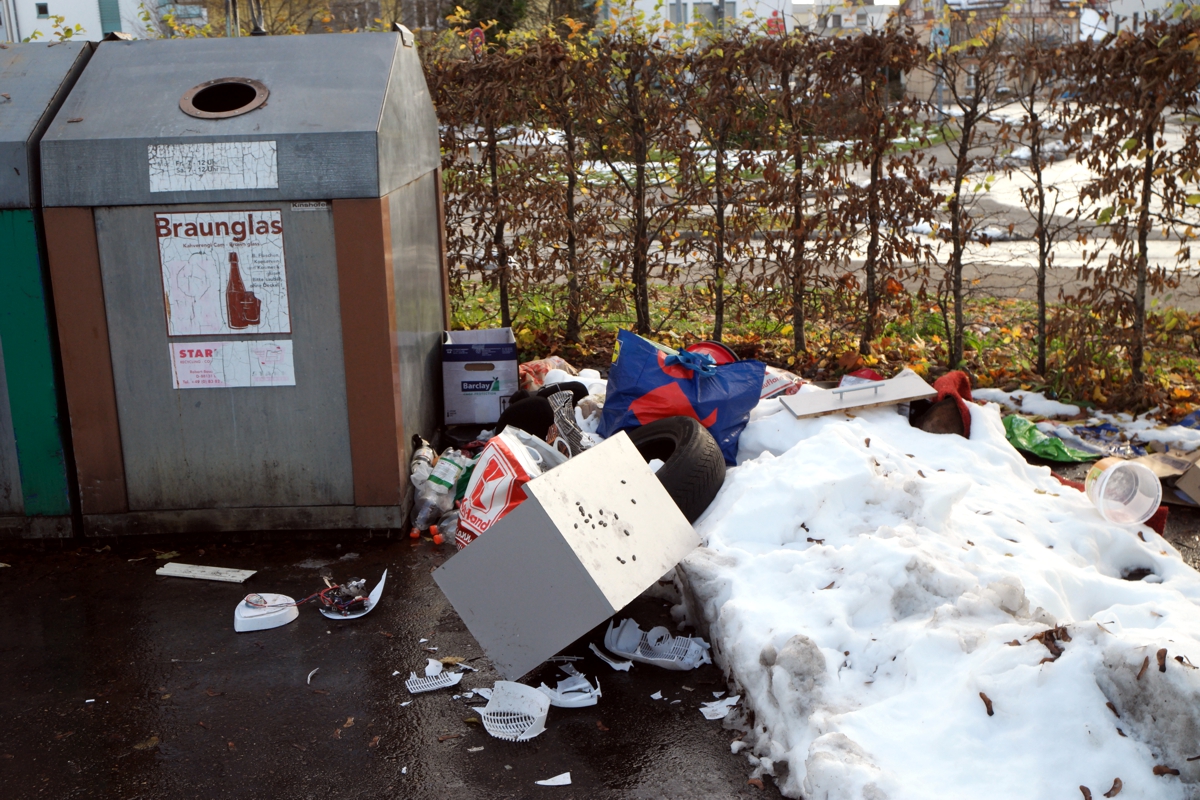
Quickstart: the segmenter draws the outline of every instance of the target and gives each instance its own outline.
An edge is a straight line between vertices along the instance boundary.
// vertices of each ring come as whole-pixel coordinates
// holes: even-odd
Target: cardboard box
[[[443,334],[442,355],[444,406],[444,420],[447,425],[468,424],[491,424],[496,422],[507,405],[508,399],[518,388],[518,365],[515,339],[510,328],[479,330],[447,331]]]
[[[696,533],[623,431],[524,485],[529,498],[433,573],[434,579],[499,672],[509,681],[519,678],[625,607],[701,543]]]
[[[1152,453],[1132,460],[1151,469],[1162,483],[1163,502],[1176,505],[1195,506],[1197,503],[1194,498],[1200,498],[1200,467],[1196,463],[1200,456],[1200,450],[1185,454],[1180,454],[1175,451],[1169,453]]]

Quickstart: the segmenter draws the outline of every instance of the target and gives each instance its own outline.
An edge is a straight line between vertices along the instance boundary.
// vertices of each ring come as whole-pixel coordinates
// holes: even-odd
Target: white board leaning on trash
[[[814,417],[850,410],[897,404],[935,397],[938,393],[916,373],[906,370],[892,379],[855,384],[824,391],[803,392],[798,394],[781,397],[780,402],[797,418]]]

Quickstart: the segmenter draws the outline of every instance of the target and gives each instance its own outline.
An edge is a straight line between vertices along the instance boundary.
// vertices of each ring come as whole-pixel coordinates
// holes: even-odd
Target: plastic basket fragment
[[[647,632],[642,631],[633,619],[625,619],[616,628],[611,622],[604,639],[605,648],[614,654],[633,660],[656,665],[670,670],[690,670],[702,665],[711,663],[708,643],[696,637],[675,637],[663,626],[656,627]]]
[[[463,672],[443,672],[431,677],[418,677],[414,671],[406,681],[405,685],[410,694],[414,694],[432,691],[457,685],[463,677]]]
[[[545,730],[545,724],[550,704],[550,698],[537,689],[513,682],[499,681],[494,686],[491,698],[486,707],[474,709],[480,713],[485,730],[492,736],[504,740],[517,742],[530,740]]]

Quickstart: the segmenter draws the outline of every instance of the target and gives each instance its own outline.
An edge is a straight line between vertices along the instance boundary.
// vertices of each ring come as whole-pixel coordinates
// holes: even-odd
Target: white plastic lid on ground
[[[549,697],[537,689],[514,682],[498,681],[493,687],[487,707],[473,709],[479,712],[485,729],[491,736],[509,741],[518,742],[528,741],[543,732],[551,702]]]
[[[234,614],[234,626],[236,632],[250,632],[271,629],[285,625],[298,618],[299,612],[294,599],[286,595],[270,593],[257,593],[248,596],[236,606]]]

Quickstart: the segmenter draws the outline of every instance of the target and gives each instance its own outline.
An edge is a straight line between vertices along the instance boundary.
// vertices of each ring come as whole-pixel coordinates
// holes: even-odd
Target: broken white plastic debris
[[[475,753],[484,750],[484,747],[480,746],[476,747],[467,748],[467,752],[471,753]]]
[[[425,638],[421,638],[420,640],[419,638],[419,643],[425,643],[429,641],[429,640]]]
[[[411,699],[410,701],[405,701],[401,703],[400,704],[401,707],[406,707],[412,703]]]
[[[182,564],[178,562],[170,562],[157,570],[156,574],[162,576],[180,577],[236,583],[242,583],[257,571]]]
[[[616,627],[611,623],[605,635],[604,643],[609,652],[635,660],[673,670],[691,670],[703,664],[710,664],[709,644],[696,637],[675,637],[663,626],[656,627],[647,632],[642,631],[633,619],[625,619]]]
[[[414,694],[432,691],[457,685],[461,681],[463,673],[442,672],[434,677],[418,677],[414,671],[406,681],[405,685],[410,694]]]
[[[544,682],[537,688],[549,698],[551,706],[567,708],[582,708],[596,705],[602,695],[598,679],[594,687],[568,663],[562,670],[570,675],[566,680],[560,681],[555,689],[550,689]]]
[[[560,786],[571,785],[571,781],[570,772],[566,772],[548,779],[534,782],[538,785],[547,786]]]
[[[654,700],[659,700],[663,699],[663,695],[662,695],[661,691],[657,691],[649,697]]]
[[[540,691],[531,687],[509,681],[497,681],[493,688],[487,707],[474,709],[480,714],[485,730],[494,737],[509,741],[527,741],[535,737],[545,730],[545,723],[551,700]]]
[[[481,697],[485,699],[490,701],[493,693],[491,688],[484,687],[478,688],[473,692]]]
[[[87,699],[86,701],[85,699],[85,704],[88,703],[93,703],[96,701],[93,699]]]
[[[718,699],[724,696],[727,693],[724,691],[715,691],[713,692],[712,693],[713,697]]]
[[[393,677],[401,674],[399,670],[395,671],[392,674]]]
[[[402,767],[401,774],[407,774],[407,767],[405,766],[406,767]]]
[[[589,645],[589,648],[603,661],[609,665],[615,670],[628,672],[632,666],[632,662],[628,661],[617,661],[609,657],[599,650],[594,643]]]
[[[323,607],[318,609],[322,614],[329,619],[341,620],[347,620],[359,618],[370,612],[378,603],[382,594],[387,576],[387,570],[385,570],[379,582],[371,591],[361,611],[355,612],[344,616],[339,613],[329,610]]]
[[[723,719],[729,712],[740,700],[740,695],[734,695],[724,699],[702,704],[700,710],[704,717],[709,720],[714,720]]]
[[[311,680],[313,676],[319,671],[319,668],[316,668],[310,672],[307,677],[306,684],[311,686]]]
[[[427,665],[425,669],[425,673],[426,677],[434,677],[440,674],[444,671],[444,666],[440,661],[433,659],[427,659]]]

